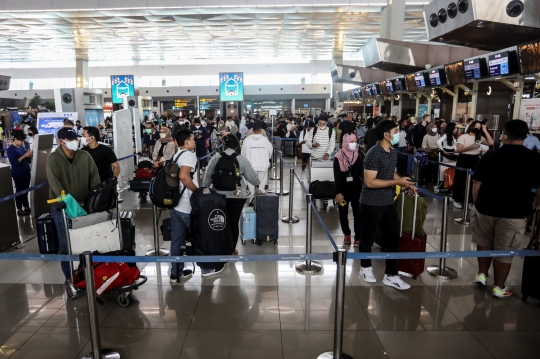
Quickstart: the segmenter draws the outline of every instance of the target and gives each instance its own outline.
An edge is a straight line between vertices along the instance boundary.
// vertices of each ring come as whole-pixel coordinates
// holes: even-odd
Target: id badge
[[[346,180],[348,182],[353,182],[353,177],[347,177]]]

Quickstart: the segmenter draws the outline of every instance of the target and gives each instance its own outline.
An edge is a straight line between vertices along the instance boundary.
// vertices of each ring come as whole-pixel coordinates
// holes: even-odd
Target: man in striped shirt
[[[333,130],[327,126],[328,119],[326,115],[321,115],[318,119],[318,126],[311,132],[306,135],[306,144],[311,150],[311,155],[313,159],[318,159],[329,160],[330,156],[334,151],[335,147],[335,138]]]

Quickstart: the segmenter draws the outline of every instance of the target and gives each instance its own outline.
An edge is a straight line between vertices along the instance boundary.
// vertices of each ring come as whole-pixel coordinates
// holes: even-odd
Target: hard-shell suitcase
[[[151,179],[137,178],[133,178],[132,180],[128,181],[130,186],[130,191],[139,192],[147,192],[149,191]]]
[[[85,251],[97,251],[104,253],[113,251],[122,250],[123,242],[119,233],[120,229],[117,228],[116,217],[116,209],[108,212],[100,212],[84,216],[68,219],[68,233],[71,244],[71,248],[72,254],[79,254]]]
[[[243,209],[242,214],[242,243],[245,244],[247,240],[253,240],[255,244],[257,238],[256,231],[257,227],[256,226],[257,222],[256,220],[257,214],[250,208],[248,207]]]
[[[285,146],[284,155],[288,157],[294,157],[295,155],[295,141],[283,141],[285,142]]]
[[[279,235],[279,197],[274,193],[267,193],[265,194],[258,194],[255,198],[255,210],[257,213],[256,234],[257,240],[257,244],[261,245],[263,241],[273,241],[276,246]]]
[[[406,216],[403,212],[405,205],[405,192],[402,192],[401,211],[398,215],[399,217],[401,226],[399,244],[400,252],[426,252],[427,237],[422,227],[421,229],[417,229],[416,221],[417,217],[418,203],[419,196],[414,194],[414,205],[412,223],[412,233],[406,233],[402,230],[404,227],[403,223]],[[423,273],[425,265],[425,259],[402,259],[398,261],[398,271],[410,274],[414,280],[421,274]]]
[[[56,228],[51,214],[42,214],[37,220],[36,224],[36,228],[38,243],[39,250],[41,254],[57,254],[59,250],[58,236]]]
[[[537,275],[540,270],[540,257],[529,256],[525,256],[523,266],[521,290],[522,294],[522,300],[525,301],[530,297],[540,300],[540,288],[538,285],[538,279]],[[530,241],[526,249],[529,250],[540,250],[540,228],[539,224],[540,218],[540,212],[534,211],[533,228]]]
[[[135,224],[133,218],[133,212],[120,212],[119,218],[120,222],[120,227],[122,243],[122,249],[125,250],[131,249],[135,249]]]
[[[234,250],[231,230],[229,225],[228,216],[226,205],[226,197],[218,193],[214,190],[210,188],[200,187],[191,195],[190,201],[192,208],[191,218],[192,228],[191,233],[194,255],[214,255],[227,256],[232,254]],[[224,267],[224,262],[202,262],[197,264],[203,269],[214,269],[218,270]]]

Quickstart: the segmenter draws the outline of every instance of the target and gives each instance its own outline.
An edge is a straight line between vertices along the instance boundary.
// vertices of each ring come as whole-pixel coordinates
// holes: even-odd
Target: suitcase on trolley
[[[242,243],[245,244],[247,240],[253,240],[254,244],[256,242],[257,234],[256,235],[257,225],[257,219],[256,221],[257,214],[250,208],[248,207],[243,209],[242,214],[242,225],[241,230]]]
[[[423,228],[423,221],[425,218],[425,213],[418,213],[423,206],[419,205],[419,199],[424,200],[416,194],[414,197],[414,201],[412,217],[412,229],[411,233],[405,233],[404,220],[410,218],[409,216],[404,213],[404,209],[407,205],[406,201],[407,195],[405,192],[401,195],[402,201],[398,203],[398,216],[402,230],[399,241],[399,248],[400,252],[426,252],[427,237]],[[398,261],[398,270],[411,275],[413,279],[415,279],[424,272],[425,263],[425,259],[402,259]],[[420,216],[418,224],[417,221],[417,217]]]
[[[540,288],[538,285],[538,279],[537,275],[540,270],[540,257],[525,256],[523,266],[521,291],[522,293],[522,300],[526,302],[529,297],[540,300]],[[529,250],[540,250],[540,225],[539,227],[540,214],[538,211],[534,211],[533,228],[530,241],[526,249]]]
[[[273,193],[267,193],[265,194],[259,194],[255,196],[255,210],[257,214],[256,229],[256,241],[258,245],[262,245],[262,242],[267,241],[273,241],[274,245],[276,245],[279,237],[279,196]]]
[[[36,224],[36,228],[38,243],[39,250],[41,254],[57,254],[59,251],[58,235],[53,219],[52,215],[48,213],[40,216],[37,220]]]

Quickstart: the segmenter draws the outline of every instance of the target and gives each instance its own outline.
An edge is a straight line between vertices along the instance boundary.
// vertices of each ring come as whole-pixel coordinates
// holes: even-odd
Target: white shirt
[[[268,171],[268,164],[273,152],[273,147],[269,140],[261,134],[254,134],[243,141],[242,149],[241,154],[246,157],[252,166],[255,171]]]
[[[178,158],[176,162],[179,167],[187,166],[191,168],[191,173],[195,172],[197,164],[197,159],[196,154],[190,151],[186,150],[180,150],[174,155],[173,159],[176,159],[181,152],[185,152]],[[191,213],[192,209],[190,202],[190,199],[192,192],[190,189],[186,188],[178,204],[174,209],[179,212],[189,214]],[[193,179],[194,184],[198,187],[197,175]],[[179,189],[182,191],[184,187],[183,183],[180,181]]]
[[[312,130],[311,131],[307,130],[305,132],[305,137],[304,134],[304,130],[300,132],[299,138],[299,142],[303,142],[308,135]],[[302,143],[302,153],[306,153],[311,154],[311,150],[307,145],[305,142],[303,145]]]
[[[447,135],[445,134],[443,134],[437,142],[437,145],[440,150],[448,152],[447,150],[452,149],[453,152],[456,148],[456,146],[457,142],[455,138],[453,139],[452,146],[449,146],[447,140]]]

